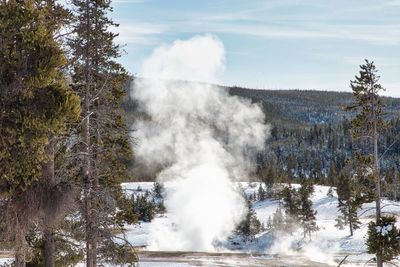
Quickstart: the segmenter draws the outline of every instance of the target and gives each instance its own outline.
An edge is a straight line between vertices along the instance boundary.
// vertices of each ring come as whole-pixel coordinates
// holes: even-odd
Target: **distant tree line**
[[[265,151],[258,156],[257,161],[257,176],[267,184],[278,182],[300,182],[300,177],[304,175],[313,179],[316,184],[324,185],[337,186],[339,182],[339,173],[345,166],[348,159],[354,159],[356,156],[356,152],[364,153],[372,149],[371,144],[365,140],[360,140],[353,138],[351,128],[351,120],[344,117],[339,125],[327,124],[315,124],[309,128],[303,127],[298,127],[294,128],[283,126],[273,126],[270,137],[267,141],[267,146]],[[382,183],[382,195],[397,200],[399,199],[399,176],[398,169],[400,165],[400,142],[398,142],[400,131],[400,118],[388,120],[387,126],[379,136],[378,154],[385,154],[380,163],[383,180]]]

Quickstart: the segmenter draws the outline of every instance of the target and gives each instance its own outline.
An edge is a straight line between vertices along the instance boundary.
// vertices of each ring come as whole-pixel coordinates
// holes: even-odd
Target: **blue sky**
[[[113,3],[114,11],[112,15],[115,21],[120,24],[118,42],[125,45],[126,52],[120,60],[129,71],[140,76],[140,70],[143,60],[149,56],[155,47],[171,43],[177,39],[187,39],[199,34],[213,34],[223,42],[226,52],[226,70],[220,82],[227,85],[238,85],[252,88],[283,89],[315,89],[349,91],[349,82],[358,71],[358,66],[362,63],[364,58],[374,60],[381,74],[381,83],[387,90],[385,94],[400,97],[400,0],[361,0],[357,1],[347,0],[307,0],[301,1],[278,0],[274,1],[264,0],[115,0]]]

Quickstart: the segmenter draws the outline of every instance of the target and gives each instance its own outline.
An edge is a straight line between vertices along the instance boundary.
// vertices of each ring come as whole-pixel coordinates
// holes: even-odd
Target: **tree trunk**
[[[97,266],[98,243],[99,233],[99,219],[100,221],[99,212],[99,184],[98,163],[99,143],[99,139],[98,126],[95,122],[91,127],[94,139],[91,144],[92,160],[92,177],[91,175],[92,182],[91,186],[92,197],[90,198],[92,207],[91,215],[92,219],[91,226],[91,239],[92,257],[91,262],[92,266]],[[94,92],[98,92],[96,76],[95,75],[99,73],[98,49],[97,44],[97,36],[98,35],[94,34],[93,44],[91,48],[95,54],[93,59],[92,57],[90,72],[92,74],[91,78],[93,77],[92,85],[92,89]],[[95,31],[99,31],[98,18],[98,7],[97,2],[93,2],[95,16],[94,14],[94,27]],[[94,112],[95,120],[97,119],[98,112],[99,98],[92,103],[92,112]],[[92,72],[96,73],[93,76]],[[88,41],[90,32],[88,34]]]
[[[380,168],[379,164],[378,147],[378,140],[377,119],[375,113],[375,104],[374,101],[372,105],[373,123],[373,135],[374,157],[374,170],[375,186],[375,190],[376,212],[376,222],[378,223],[381,217],[381,199],[380,178]],[[381,252],[382,248],[379,248],[379,249],[376,254],[377,263],[377,267],[383,267],[383,264]]]
[[[24,267],[26,266],[25,257],[25,251],[26,247],[25,242],[25,235],[21,230],[16,236],[16,240],[15,257],[15,261],[14,263],[15,267]]]
[[[350,236],[353,236],[353,225],[351,221],[349,224],[350,232]]]
[[[353,219],[350,212],[350,207],[348,208],[349,216],[349,222],[350,236],[353,236]]]
[[[84,109],[85,122],[84,123],[84,140],[85,150],[84,173],[83,185],[84,187],[85,211],[86,231],[86,267],[95,267],[95,262],[94,258],[96,257],[95,252],[93,246],[93,229],[92,206],[92,174],[91,158],[90,121],[91,112],[90,107],[90,99],[91,95],[90,91],[91,81],[91,75],[89,55],[90,47],[90,1],[86,0],[86,37],[87,43],[85,49],[85,86]]]
[[[53,205],[48,205],[44,221],[44,232],[43,236],[44,242],[43,252],[44,258],[44,263],[46,267],[55,267],[55,239],[53,227],[54,227],[54,220],[55,216],[54,211],[51,206]],[[55,173],[54,162],[54,151],[55,139],[50,137],[49,139],[49,143],[46,147],[45,150],[48,157],[48,161],[43,165],[42,170],[42,175],[49,196],[46,200],[48,203],[47,204],[51,203],[52,199],[51,200],[52,194],[50,193],[56,185]]]
[[[95,205],[92,216],[93,217],[92,230],[92,240],[91,238],[92,244],[92,251],[93,255],[92,260],[92,266],[97,266],[97,246],[99,233],[98,230],[99,229],[98,224],[98,220],[100,219],[98,215],[98,202],[97,200],[99,196],[98,195],[99,191],[98,190],[98,178],[96,170],[95,172],[96,172],[93,176],[93,200],[92,204]]]
[[[17,252],[15,256],[15,267],[25,267],[26,265],[25,258],[25,254],[21,251],[22,252]]]
[[[380,169],[379,165],[378,148],[378,135],[376,131],[376,120],[374,123],[374,171],[376,191],[375,193],[376,205],[376,218],[377,222],[380,219],[381,215],[381,205],[380,201],[381,197],[380,180]]]
[[[55,267],[55,236],[53,231],[51,230],[53,229],[46,229],[44,233],[44,266],[47,267]]]
[[[99,136],[97,132],[95,135],[96,140],[94,144],[92,144],[93,162],[92,171],[93,169],[92,178],[93,182],[92,187],[92,191],[93,195],[91,200],[92,202],[92,240],[91,238],[93,255],[92,262],[93,266],[97,266],[97,246],[99,234],[99,220],[101,219],[99,216],[99,200],[98,202],[100,192],[99,191],[99,179],[97,166],[98,160]]]
[[[86,228],[86,255],[87,267],[94,267],[93,262],[93,258],[92,231],[93,233],[92,226],[92,205],[91,201],[92,197],[91,188],[91,174],[90,143],[90,122],[89,118],[90,118],[89,114],[90,110],[88,104],[89,100],[88,97],[89,95],[87,91],[86,95],[85,106],[85,114],[86,119],[84,129],[85,151],[84,176],[83,182],[84,190],[84,200],[85,204],[84,208]]]
[[[398,173],[397,169],[395,169],[394,180],[395,181],[394,184],[393,196],[395,201],[397,201],[398,200],[397,195],[399,182],[398,179]]]
[[[85,214],[86,228],[86,253],[87,267],[94,267],[93,262],[94,264],[93,240],[92,242],[93,237],[92,214],[92,201],[93,195],[91,191],[92,187],[91,183],[92,177],[91,158],[90,139],[90,101],[89,82],[87,86],[85,98],[85,114],[84,132],[85,152],[84,175],[83,183],[84,189]]]

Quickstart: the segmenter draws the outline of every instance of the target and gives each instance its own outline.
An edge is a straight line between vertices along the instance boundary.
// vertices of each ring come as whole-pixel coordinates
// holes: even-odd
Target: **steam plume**
[[[256,151],[263,148],[268,130],[261,108],[247,100],[232,96],[224,89],[203,82],[217,82],[218,78],[225,66],[224,46],[216,37],[209,35],[197,36],[185,41],[179,40],[170,45],[165,45],[156,49],[143,65],[142,74],[146,79],[136,80],[132,96],[138,101],[140,106],[150,119],[142,120],[135,124],[135,137],[139,142],[135,150],[137,159],[150,166],[164,166],[157,179],[165,183],[166,193],[165,204],[173,224],[169,225],[156,220],[152,225],[151,248],[157,250],[186,250],[207,251],[214,250],[215,241],[223,240],[230,234],[245,213],[245,205],[242,197],[235,188],[234,181],[247,179],[251,166],[250,162]],[[182,80],[200,81],[189,83]]]

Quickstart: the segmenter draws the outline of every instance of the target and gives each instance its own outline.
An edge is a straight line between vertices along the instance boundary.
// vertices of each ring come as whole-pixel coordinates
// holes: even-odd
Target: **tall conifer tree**
[[[320,230],[316,223],[316,216],[317,212],[313,209],[311,197],[314,191],[314,187],[310,179],[303,178],[301,182],[301,186],[298,192],[300,201],[299,210],[300,223],[303,229],[304,238],[307,234],[311,240],[311,233]]]
[[[366,162],[370,158],[372,159],[371,166],[375,187],[376,217],[376,222],[379,223],[381,216],[381,188],[380,165],[378,151],[378,146],[379,134],[385,126],[382,100],[379,95],[384,89],[379,82],[380,77],[374,63],[367,60],[365,60],[365,64],[360,65],[360,71],[358,76],[355,76],[355,80],[351,81],[350,85],[352,89],[355,102],[345,108],[349,111],[354,111],[358,113],[352,121],[352,126],[353,136],[358,139],[365,137],[369,137],[372,142],[373,151],[366,155]],[[377,266],[379,267],[383,266],[382,256],[380,251],[377,251],[376,255],[377,259]]]
[[[337,224],[336,225],[339,229],[343,229],[346,223],[349,227],[351,237],[355,230],[360,227],[360,222],[358,217],[358,213],[363,203],[370,202],[374,199],[372,190],[370,188],[373,184],[368,176],[365,176],[366,169],[362,162],[358,161],[359,155],[354,161],[347,161],[346,164],[339,177],[337,187],[338,203],[338,207],[340,214],[336,220]]]
[[[298,193],[298,191],[289,184],[289,186],[287,186],[282,190],[281,195],[283,202],[283,206],[285,213],[285,222],[287,230],[291,233],[293,233],[297,228],[300,218],[300,201]]]
[[[125,164],[131,155],[126,126],[122,116],[121,103],[124,93],[123,89],[128,77],[123,67],[114,60],[119,56],[119,46],[113,42],[117,34],[111,32],[109,28],[119,26],[106,16],[112,11],[109,0],[72,0],[76,13],[76,21],[74,27],[75,36],[70,44],[72,51],[73,73],[73,85],[82,98],[82,142],[81,147],[83,174],[83,216],[85,220],[86,246],[86,258],[87,266],[97,266],[98,254],[106,260],[112,259],[115,254],[110,248],[116,246],[112,241],[113,232],[111,228],[116,222],[116,208],[123,198],[119,183],[128,178]]]
[[[80,112],[80,105],[79,98],[68,87],[61,69],[66,63],[64,53],[55,39],[55,35],[62,26],[64,13],[63,9],[52,1],[36,1],[32,0],[20,1],[13,0],[1,2],[0,7],[0,101],[0,176],[1,234],[3,238],[11,243],[15,251],[15,266],[25,266],[27,246],[25,237],[35,224],[43,225],[42,230],[51,237],[49,230],[56,216],[56,206],[60,203],[52,199],[52,193],[55,186],[53,162],[54,153],[53,146],[55,137],[65,131],[67,121],[77,118]],[[54,250],[51,242],[46,242],[50,255],[46,266],[54,266],[52,258]]]

